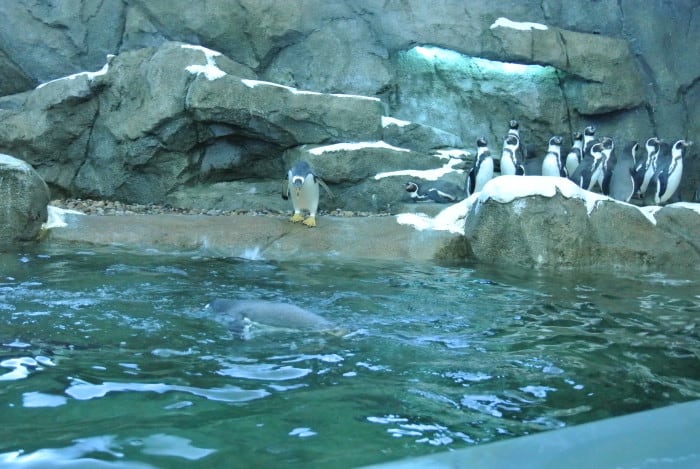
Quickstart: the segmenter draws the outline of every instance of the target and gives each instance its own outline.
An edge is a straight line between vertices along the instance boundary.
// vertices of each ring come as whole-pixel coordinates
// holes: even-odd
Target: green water
[[[546,274],[522,271],[402,263],[276,262],[216,257],[205,252],[181,253],[46,245],[34,252],[0,256],[0,466],[19,467],[262,467],[351,467],[476,445],[700,398],[700,292],[694,276]],[[275,332],[240,341],[202,307],[215,297],[289,301],[333,320],[347,332],[344,336],[309,333]]]

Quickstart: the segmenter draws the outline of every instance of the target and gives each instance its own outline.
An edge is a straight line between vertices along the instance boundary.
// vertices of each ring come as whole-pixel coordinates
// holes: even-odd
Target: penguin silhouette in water
[[[421,186],[414,181],[410,181],[405,184],[405,189],[409,194],[411,198],[414,202],[423,201],[432,201],[438,203],[452,203],[460,201],[463,197],[465,191],[455,184],[445,181],[437,181]]]
[[[316,226],[316,216],[318,208],[320,192],[319,187],[323,186],[326,191],[333,197],[333,194],[324,182],[314,174],[313,170],[308,162],[301,160],[293,164],[288,173],[284,185],[282,193],[282,198],[286,200],[291,196],[294,212],[290,220],[295,223],[300,222],[307,226],[312,227]],[[305,218],[302,213],[306,210],[309,215]]]
[[[591,146],[574,173],[570,178],[575,183],[580,187],[586,190],[591,190],[598,179],[602,168],[601,167],[603,156],[602,152],[603,148],[601,143],[596,143]]]
[[[566,177],[566,169],[562,166],[561,149],[561,145],[563,140],[561,136],[554,136],[550,138],[547,152],[542,162],[542,176],[549,176]]]
[[[480,137],[477,141],[477,154],[473,166],[467,176],[465,184],[467,195],[472,195],[473,193],[481,191],[486,182],[493,178],[494,170],[493,163],[493,159],[488,148],[488,144],[485,137]]]
[[[525,151],[521,141],[519,129],[519,122],[514,119],[509,122],[509,129],[503,143],[503,147],[500,162],[500,175],[525,175],[525,170],[524,164],[525,158]]]
[[[580,163],[582,159],[583,155],[583,134],[580,132],[575,132],[573,135],[573,143],[571,148],[567,154],[564,167],[565,165],[567,176],[573,175],[576,169]]]
[[[638,182],[635,175],[635,168],[637,164],[637,157],[640,145],[636,142],[632,142],[627,145],[618,159],[613,171],[610,179],[609,196],[620,201],[629,202],[638,189]]]
[[[609,195],[610,191],[610,182],[617,160],[614,151],[614,143],[613,139],[609,137],[605,137],[601,142],[602,147],[603,159],[601,163],[601,170],[598,179],[598,184],[601,190],[604,195]]]
[[[668,152],[667,144],[662,143],[662,148],[659,150],[657,162],[657,172],[654,177],[656,185],[655,189],[654,200],[655,204],[662,204],[667,202],[676,193],[681,181],[683,170],[683,158],[687,149],[693,142],[682,140],[677,140]]]
[[[656,172],[656,162],[661,145],[661,141],[656,137],[650,137],[645,143],[645,156],[639,161],[635,170],[635,177],[638,182],[638,188],[636,196],[644,200],[649,184]]]

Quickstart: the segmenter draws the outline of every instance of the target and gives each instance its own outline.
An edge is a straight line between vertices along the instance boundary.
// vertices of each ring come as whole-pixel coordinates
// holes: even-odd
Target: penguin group
[[[426,201],[445,204],[457,202],[482,190],[488,181],[499,175],[513,175],[518,176],[537,175],[567,178],[583,189],[598,192],[617,200],[629,202],[634,198],[641,200],[641,204],[652,203],[656,205],[664,204],[676,199],[683,173],[683,160],[692,142],[681,138],[672,144],[655,137],[647,138],[643,150],[638,142],[631,142],[619,151],[613,137],[596,138],[596,128],[590,125],[581,131],[574,132],[567,151],[561,150],[565,139],[559,134],[551,137],[543,157],[539,158],[531,148],[524,145],[519,122],[514,119],[509,122],[507,132],[502,143],[500,158],[494,158],[486,137],[479,137],[476,141],[476,155],[464,181],[463,187],[447,181],[436,181],[425,184],[407,180],[403,188],[413,202]],[[300,222],[309,227],[315,227],[321,186],[332,196],[331,191],[316,174],[308,162],[302,160],[294,163],[288,172],[283,187],[282,196],[285,200],[291,197],[294,211],[290,221],[295,223]],[[700,187],[693,199],[700,202]]]
[[[644,151],[640,152],[640,145],[636,142],[631,142],[622,149],[617,151],[614,139],[608,136],[597,138],[595,126],[588,126],[584,129],[573,133],[568,151],[562,151],[564,138],[558,134],[549,139],[547,149],[539,164],[532,163],[540,160],[531,149],[524,147],[517,120],[511,120],[503,142],[500,160],[494,163],[485,137],[477,138],[477,156],[465,180],[465,192],[467,196],[481,190],[487,181],[499,174],[494,170],[495,165],[500,168],[500,175],[537,175],[568,178],[580,187],[589,191],[596,191],[620,201],[629,202],[633,198],[641,199],[641,203],[665,204],[673,199],[679,188],[683,172],[683,160],[692,142],[682,138],[670,144],[654,136],[646,140]]]

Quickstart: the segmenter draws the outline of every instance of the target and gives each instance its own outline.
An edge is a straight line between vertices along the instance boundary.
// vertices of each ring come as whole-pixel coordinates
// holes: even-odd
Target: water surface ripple
[[[566,273],[558,275],[481,267],[453,267],[395,262],[276,262],[216,257],[203,253],[132,252],[115,247],[79,251],[61,245],[19,255],[0,255],[0,406],[0,466],[38,467],[49,464],[100,467],[214,467],[231,465],[267,467],[350,467],[470,446],[700,398],[700,296],[695,279],[658,274],[631,275]],[[332,320],[344,330],[342,334],[265,331],[243,341],[203,308],[214,297],[291,302]]]

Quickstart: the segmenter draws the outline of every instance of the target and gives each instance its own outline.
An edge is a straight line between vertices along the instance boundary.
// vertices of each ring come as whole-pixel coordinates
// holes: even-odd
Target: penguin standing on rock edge
[[[635,169],[635,178],[639,181],[637,195],[638,197],[643,199],[645,196],[649,185],[656,171],[656,164],[658,155],[661,148],[661,141],[656,137],[650,137],[645,143],[646,157],[641,160]]]
[[[494,170],[493,159],[491,156],[487,141],[485,137],[480,137],[477,141],[477,154],[473,166],[468,174],[465,184],[467,195],[472,195],[473,193],[481,191],[483,187],[489,180],[493,178]]]
[[[565,164],[565,168],[568,176],[573,175],[576,169],[580,163],[582,159],[583,155],[583,134],[580,132],[575,132],[573,135],[573,143],[571,148],[566,157]]]
[[[676,192],[680,184],[683,171],[683,158],[686,150],[693,142],[682,140],[677,140],[671,148],[670,153],[659,151],[659,155],[657,161],[657,172],[654,177],[656,184],[656,190],[654,196],[654,203],[659,204],[667,202]]]
[[[609,196],[617,200],[625,202],[629,202],[636,191],[638,183],[635,174],[636,163],[639,146],[638,142],[632,142],[625,148],[612,171],[609,189]]]
[[[566,177],[566,169],[562,166],[561,153],[561,149],[562,137],[558,136],[554,136],[550,138],[547,152],[542,163],[542,176],[549,176]]]
[[[590,191],[598,179],[601,169],[601,165],[603,156],[602,152],[603,148],[601,143],[594,143],[591,147],[583,159],[570,179],[580,187],[586,190]]]
[[[282,198],[286,200],[291,196],[294,212],[289,221],[296,223],[301,222],[310,228],[316,226],[316,216],[318,208],[320,192],[319,188],[322,184],[332,197],[332,194],[323,181],[314,174],[313,170],[308,162],[301,160],[295,163],[289,170],[285,182],[282,193]],[[302,213],[306,211],[310,214],[305,218]]]

